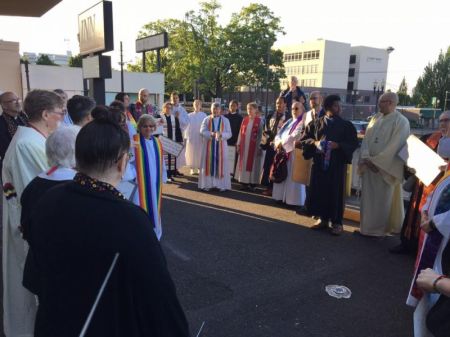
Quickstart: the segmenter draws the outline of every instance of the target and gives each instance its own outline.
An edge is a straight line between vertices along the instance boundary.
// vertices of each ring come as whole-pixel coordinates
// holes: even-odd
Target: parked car
[[[352,119],[352,124],[354,125],[357,132],[358,138],[363,138],[365,134],[366,129],[369,123],[365,121],[353,120]]]

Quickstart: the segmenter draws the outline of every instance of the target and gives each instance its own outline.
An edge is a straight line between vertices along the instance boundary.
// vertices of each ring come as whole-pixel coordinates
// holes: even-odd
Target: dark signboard
[[[102,1],[78,15],[78,30],[80,50],[81,55],[86,55],[111,51],[114,49],[113,36],[113,26],[112,5],[112,1]]]
[[[165,48],[167,48],[168,44],[168,35],[166,31],[162,33],[142,38],[136,40],[136,53],[144,52],[154,50]]]

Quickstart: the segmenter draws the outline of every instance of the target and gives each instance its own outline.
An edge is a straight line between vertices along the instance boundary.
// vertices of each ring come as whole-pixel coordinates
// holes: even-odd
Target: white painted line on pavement
[[[169,250],[176,256],[185,262],[187,262],[191,260],[191,258],[186,254],[182,252],[178,249],[172,246],[173,245],[166,241],[165,241],[161,243],[163,244],[162,245]]]

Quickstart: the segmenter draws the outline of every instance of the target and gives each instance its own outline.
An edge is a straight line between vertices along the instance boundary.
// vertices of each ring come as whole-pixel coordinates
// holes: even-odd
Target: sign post
[[[83,57],[83,78],[89,80],[89,96],[93,97],[97,104],[105,104],[105,78],[111,78],[111,57],[102,55],[103,52],[111,51],[114,49],[113,34],[113,26],[112,5],[112,1],[102,1],[78,15],[78,22],[80,53]]]

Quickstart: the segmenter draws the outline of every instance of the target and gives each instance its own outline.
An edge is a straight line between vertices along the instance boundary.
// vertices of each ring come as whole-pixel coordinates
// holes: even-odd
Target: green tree
[[[397,94],[399,98],[399,105],[404,106],[406,106],[410,104],[411,98],[408,94],[408,88],[405,77],[403,77],[403,78],[398,89]]]
[[[229,24],[225,29],[226,42],[230,67],[234,76],[238,76],[242,83],[246,85],[253,85],[256,83],[263,83],[265,88],[268,84],[273,89],[279,90],[279,79],[285,77],[283,62],[283,53],[279,50],[273,50],[272,47],[276,39],[276,35],[280,33],[284,34],[280,18],[274,16],[274,15],[267,6],[260,4],[250,4],[249,6],[242,8],[239,13],[234,13]],[[269,83],[267,83],[267,72],[269,69]]]
[[[431,62],[426,66],[422,75],[417,81],[415,88],[413,90],[413,102],[419,107],[432,107],[432,98],[436,96],[438,103],[436,107],[439,108],[444,109],[446,96],[445,97],[446,91],[450,91],[450,46],[445,54],[441,51],[436,62],[432,64]]]
[[[194,86],[198,86],[199,92],[209,97],[223,97],[224,91],[232,92],[239,85],[253,85],[266,82],[266,72],[269,67],[269,83],[273,88],[278,88],[279,78],[284,76],[284,70],[281,51],[271,49],[278,33],[283,33],[280,21],[265,5],[253,4],[245,7],[238,13],[233,14],[231,21],[225,28],[218,24],[218,12],[221,7],[217,0],[211,0],[207,2],[200,2],[200,10],[187,12],[183,21],[174,19],[161,20],[145,25],[140,33],[139,37],[151,35],[166,31],[169,36],[169,47],[161,52],[161,66],[166,78],[166,88],[168,92],[175,90],[182,92],[190,92]],[[156,71],[156,52],[147,52],[146,57],[146,71]],[[128,65],[128,71],[142,71],[142,63],[139,59],[136,64]]]
[[[79,53],[78,55],[72,56],[69,59],[68,63],[69,67],[82,67],[82,57]]]
[[[56,64],[50,59],[48,55],[44,54],[40,54],[36,62],[36,64],[41,65],[52,65],[56,66],[58,64]]]

